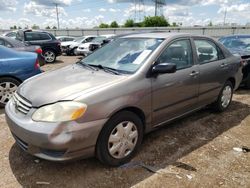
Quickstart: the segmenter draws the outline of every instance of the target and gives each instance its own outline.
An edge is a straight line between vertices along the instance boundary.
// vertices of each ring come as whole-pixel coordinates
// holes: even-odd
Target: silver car
[[[55,71],[44,73],[24,82],[6,106],[6,117],[9,127],[17,143],[22,149],[35,156],[52,161],[63,161],[78,158],[83,158],[95,156],[103,163],[114,166],[120,165],[129,161],[135,154],[142,142],[144,135],[154,129],[175,119],[191,113],[211,104],[215,110],[221,112],[227,109],[231,103],[233,92],[240,84],[242,77],[240,59],[234,56],[219,43],[212,39],[204,36],[197,36],[186,34],[162,33],[146,33],[124,36],[113,41],[76,64],[71,65]]]

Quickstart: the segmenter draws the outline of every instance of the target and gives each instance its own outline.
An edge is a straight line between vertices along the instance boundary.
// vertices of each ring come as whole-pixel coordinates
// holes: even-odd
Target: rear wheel
[[[141,119],[137,115],[133,113],[128,111],[124,111],[117,114],[112,117],[106,124],[100,134],[96,147],[96,154],[98,158],[102,163],[113,166],[118,166],[123,164],[131,160],[141,144],[143,136],[143,125]]]
[[[246,84],[245,85],[247,89],[250,89],[250,74],[249,74],[246,80]]]
[[[233,86],[231,82],[229,81],[227,81],[224,86],[220,93],[220,94],[217,100],[214,105],[214,107],[215,111],[219,112],[223,112],[224,111],[228,108],[231,103],[233,94]]]
[[[55,62],[56,58],[56,55],[54,51],[52,50],[45,50],[43,55],[45,59],[45,60],[47,63],[51,63]]]
[[[0,78],[0,107],[4,107],[8,101],[9,101],[17,89],[20,84],[21,83],[17,80],[13,78]]]

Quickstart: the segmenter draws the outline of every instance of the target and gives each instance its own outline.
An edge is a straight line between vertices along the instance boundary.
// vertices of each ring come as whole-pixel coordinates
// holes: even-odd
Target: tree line
[[[164,16],[148,16],[144,17],[143,21],[139,22],[135,22],[133,19],[129,19],[125,21],[124,25],[120,25],[115,21],[114,21],[109,24],[105,23],[102,23],[98,26],[94,28],[110,28],[129,27],[171,27],[169,26],[175,27],[182,26],[182,23],[178,23],[174,22],[171,24],[169,22]],[[10,27],[10,29],[15,29],[13,30],[20,29],[22,28],[19,26],[13,25],[15,26]],[[33,29],[40,29],[40,27],[38,25],[34,24],[34,25],[30,27]],[[47,26],[45,29],[56,29],[58,28],[54,26],[52,27]],[[25,27],[25,29],[27,28],[29,27]]]
[[[111,28],[128,27],[163,27],[174,26],[178,26],[178,24],[177,23],[173,23],[172,26],[167,19],[163,16],[146,16],[142,22],[136,22],[132,19],[127,19],[124,25],[117,25],[119,24],[115,21],[111,22],[111,24],[103,23],[102,22],[99,26],[99,28]]]

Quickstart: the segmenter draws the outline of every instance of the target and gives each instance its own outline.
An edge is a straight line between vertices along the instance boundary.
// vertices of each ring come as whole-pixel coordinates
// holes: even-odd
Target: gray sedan
[[[42,74],[26,81],[21,85],[16,93],[6,106],[6,118],[10,129],[18,145],[27,152],[38,157],[54,161],[63,161],[78,158],[83,158],[95,156],[102,162],[109,165],[116,166],[126,163],[134,156],[142,142],[145,134],[162,125],[212,104],[213,108],[219,112],[226,110],[231,103],[233,92],[239,85],[242,78],[240,58],[234,56],[219,43],[212,39],[204,36],[197,36],[186,34],[162,33],[149,33],[147,34],[135,34],[118,38],[76,64],[65,67],[59,70]]]

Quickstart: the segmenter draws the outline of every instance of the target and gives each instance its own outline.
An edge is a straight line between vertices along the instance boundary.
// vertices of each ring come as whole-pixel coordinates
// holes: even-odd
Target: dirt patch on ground
[[[0,165],[1,169],[0,174],[0,187],[129,187],[133,186],[138,187],[233,187],[250,187],[250,153],[237,152],[232,149],[236,147],[246,146],[250,147],[250,91],[242,89],[236,92],[232,105],[225,113],[220,114],[212,113],[210,109],[204,109],[187,117],[163,127],[145,136],[143,144],[140,151],[130,164],[119,168],[112,168],[104,166],[98,162],[95,158],[66,163],[55,163],[43,160],[39,160],[23,152],[16,145],[9,131],[4,118],[5,116],[3,110],[0,110]],[[66,57],[62,56],[56,64],[43,66],[44,70],[56,69],[76,61],[77,57]]]

